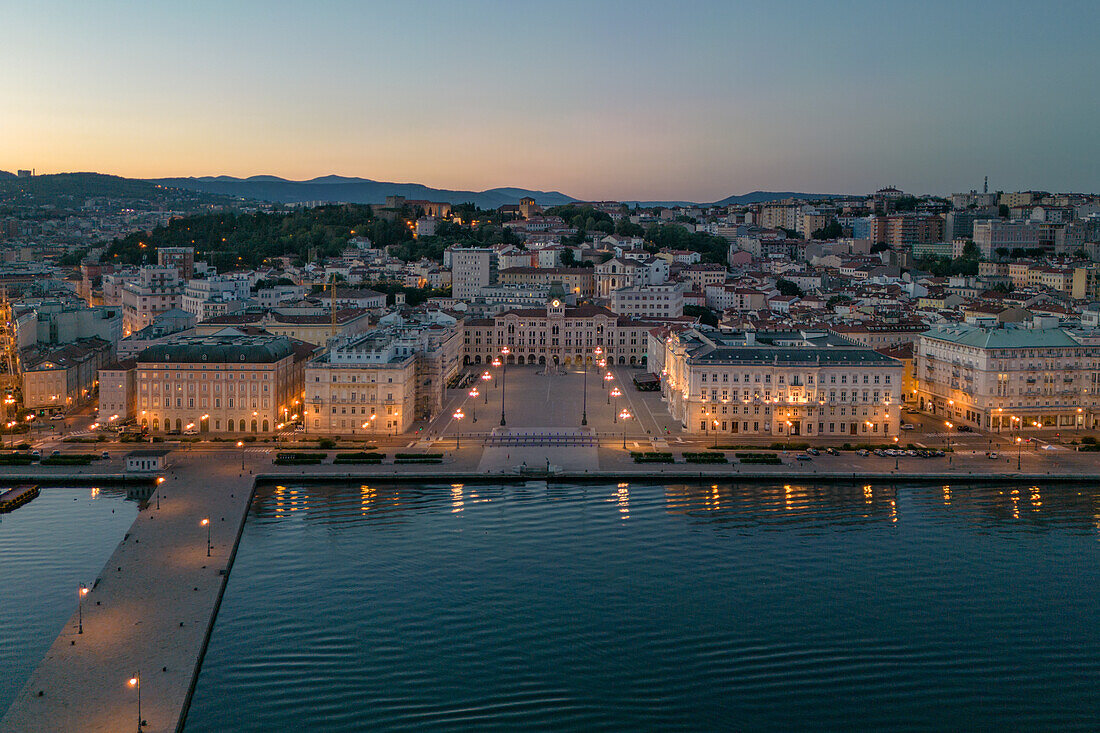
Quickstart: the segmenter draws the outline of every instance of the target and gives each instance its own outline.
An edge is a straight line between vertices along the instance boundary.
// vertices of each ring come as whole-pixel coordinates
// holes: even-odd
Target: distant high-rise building
[[[163,267],[176,267],[182,280],[188,280],[194,277],[194,247],[161,247],[157,249],[158,266]]]
[[[497,259],[496,252],[489,248],[465,247],[449,247],[452,276],[452,294],[454,298],[462,300],[471,300],[479,294],[480,289],[496,282],[497,270]]]

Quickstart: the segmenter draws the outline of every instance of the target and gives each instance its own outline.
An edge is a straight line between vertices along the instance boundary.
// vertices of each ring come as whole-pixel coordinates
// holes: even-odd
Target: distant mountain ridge
[[[556,191],[542,191],[513,187],[503,187],[477,191],[438,189],[420,184],[377,181],[365,178],[330,175],[302,181],[290,180],[270,175],[257,175],[246,178],[226,176],[185,177],[149,179],[153,183],[196,191],[285,204],[315,201],[339,203],[383,204],[387,196],[397,195],[416,200],[444,201],[454,204],[470,202],[484,209],[493,209],[503,205],[518,203],[521,198],[530,197],[543,207],[573,203],[581,200]],[[722,206],[755,203],[792,198],[811,200],[840,197],[833,194],[755,191],[741,195],[734,195],[712,203],[685,201],[625,201],[630,206]]]
[[[416,200],[444,201],[454,204],[470,202],[484,209],[492,209],[507,204],[517,204],[521,198],[529,196],[545,207],[575,202],[573,198],[556,191],[547,192],[515,188],[499,188],[482,191],[470,191],[438,189],[419,184],[382,182],[368,179],[337,176],[326,176],[304,181],[293,181],[273,176],[261,175],[242,179],[229,176],[151,179],[153,183],[185,189],[279,203],[295,203],[313,201],[340,203],[383,204],[387,196],[397,195]]]

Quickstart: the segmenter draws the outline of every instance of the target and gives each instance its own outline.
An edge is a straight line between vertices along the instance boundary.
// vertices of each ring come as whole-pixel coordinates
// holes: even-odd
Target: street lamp
[[[718,448],[718,437],[719,437],[718,433],[719,421],[715,418],[712,423],[714,430],[714,448]]]
[[[452,416],[457,421],[456,428],[456,450],[460,448],[460,422],[465,416],[464,412],[460,409],[456,409]]]
[[[207,556],[210,558],[211,554],[210,521],[209,518],[202,518],[200,525],[207,528]]]
[[[510,353],[510,349],[506,346],[501,349],[502,360],[500,360],[502,365],[502,377],[501,381],[502,397],[501,418],[500,423],[501,427],[506,425],[505,414],[505,401],[506,379],[507,358]]]
[[[78,593],[78,634],[83,634],[82,619],[82,607],[83,599],[90,590],[83,583],[79,586]]]
[[[613,408],[613,422],[617,422],[617,412],[615,412],[617,405],[617,400],[622,394],[618,387],[613,387],[609,394],[608,404],[611,404],[611,398],[615,398],[616,402]]]
[[[897,471],[899,467],[898,464],[898,460],[899,456],[897,450],[899,439],[896,435],[893,439],[895,446],[895,471]]]
[[[793,422],[789,420],[786,420],[787,442],[786,440],[787,445],[787,449],[789,450],[790,444],[791,430],[793,426]]]
[[[623,437],[623,449],[626,450],[626,431],[627,429],[626,422],[631,416],[630,412],[625,408],[624,408],[619,412],[618,417],[624,422]]]
[[[138,733],[142,733],[143,723],[141,712],[140,678],[140,673],[138,672],[128,680],[129,687],[137,689],[137,704],[138,726]]]
[[[492,380],[492,376],[489,371],[485,371],[481,376],[482,381],[487,382]],[[486,388],[484,397],[486,406],[488,403],[488,389]]]
[[[244,464],[243,441],[238,440],[236,444],[238,448],[243,450],[240,450],[241,460],[241,469],[243,473],[244,468]]]
[[[608,371],[603,378],[609,386],[614,379],[614,377],[610,371]],[[608,404],[610,404],[610,395],[608,399]]]
[[[480,394],[475,385],[475,387],[469,391],[469,397],[473,399],[475,406],[476,404],[476,399]],[[472,422],[476,423],[476,409],[473,405],[471,409]]]
[[[951,442],[950,438],[951,434],[950,432],[953,425],[951,422],[947,421],[945,425],[947,429],[946,439],[948,456],[949,460],[949,464],[953,462],[953,457],[951,451]]]

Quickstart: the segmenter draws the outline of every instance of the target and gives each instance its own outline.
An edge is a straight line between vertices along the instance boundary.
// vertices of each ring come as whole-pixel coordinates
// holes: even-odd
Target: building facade
[[[324,435],[395,434],[407,432],[416,420],[430,420],[442,410],[446,383],[459,369],[461,349],[461,331],[453,321],[407,319],[396,317],[368,333],[333,340],[328,351],[310,361],[305,370],[305,427],[308,432]]]
[[[226,329],[214,335],[183,337],[172,342],[153,346],[139,353],[135,360],[136,411],[139,424],[153,432],[182,432],[190,428],[202,433],[237,434],[272,433],[301,409],[305,361],[316,351],[313,345],[283,337],[264,335],[245,335],[234,329]]]
[[[1095,428],[1100,422],[1100,332],[1057,328],[1037,329],[1006,325],[990,328],[960,325],[936,327],[920,336],[916,358],[916,375],[918,383],[918,406],[924,411],[945,417],[945,421],[1004,432],[1016,430]]]
[[[600,347],[608,363],[620,365],[645,365],[648,357],[647,332],[658,323],[621,316],[601,306],[586,305],[571,307],[555,298],[541,308],[508,310],[491,318],[465,320],[464,327],[463,362],[469,364],[487,363],[500,356],[503,348],[508,347],[507,363],[568,365],[597,362],[594,348]]]
[[[669,334],[663,343],[664,357],[662,391],[672,416],[681,422],[687,432],[700,435],[715,434],[728,438],[735,435],[800,436],[845,439],[852,441],[882,441],[898,434],[902,401],[903,364],[866,347],[858,346],[825,332],[745,332],[694,329]]]

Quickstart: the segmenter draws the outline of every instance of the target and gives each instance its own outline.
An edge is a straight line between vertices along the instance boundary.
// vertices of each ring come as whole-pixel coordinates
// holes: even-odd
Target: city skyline
[[[328,3],[307,13],[292,4],[197,4],[180,7],[22,7],[8,14],[8,35],[0,59],[12,72],[0,84],[7,108],[0,116],[0,169],[35,168],[39,173],[91,170],[131,177],[276,175],[296,181],[333,174],[473,191],[505,186],[562,192],[580,199],[712,201],[755,190],[861,194],[889,184],[919,194],[980,188],[985,174],[995,190],[1097,191],[1095,128],[1100,111],[1073,71],[1097,66],[1100,54],[1088,40],[1100,12],[1090,3],[1063,3],[1060,14],[1019,2],[921,5],[851,3],[843,12],[793,0],[784,4],[692,2],[673,13],[660,4],[566,3],[528,8],[492,3],[365,9],[358,4]]]

